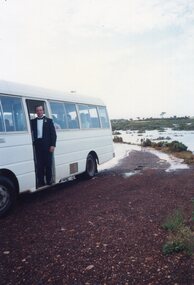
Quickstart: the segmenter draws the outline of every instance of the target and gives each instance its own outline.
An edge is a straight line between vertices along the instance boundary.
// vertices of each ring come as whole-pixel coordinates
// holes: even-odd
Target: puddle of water
[[[141,147],[136,145],[121,144],[117,143],[118,144],[114,144],[115,151],[116,155],[113,159],[103,164],[98,166],[99,173],[100,171],[104,171],[105,169],[109,169],[112,167],[116,166],[118,164],[119,160],[129,155],[130,152],[134,150],[141,151]],[[171,171],[175,171],[179,169],[187,169],[190,167],[184,163],[183,164],[183,160],[176,158],[156,150],[147,148],[146,149],[145,151],[149,151],[151,153],[155,154],[160,160],[159,164],[163,164],[168,163],[171,165],[164,171],[168,172]],[[139,169],[140,164],[136,170],[140,170]]]
[[[144,166],[140,165],[136,167],[135,170],[143,170]]]
[[[174,171],[180,169],[189,169],[189,166],[183,162],[183,159],[181,159],[174,157],[171,155],[166,154],[153,149],[148,149],[149,152],[154,154],[158,156],[160,159],[160,161],[165,161],[171,165],[164,171],[169,172]]]
[[[126,172],[121,175],[125,178],[127,178],[137,174],[140,174],[140,170],[136,170],[134,171]]]

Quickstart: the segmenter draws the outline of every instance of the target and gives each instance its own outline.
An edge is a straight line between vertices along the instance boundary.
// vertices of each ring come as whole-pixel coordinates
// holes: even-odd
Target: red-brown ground
[[[192,226],[192,205],[191,200],[194,195],[194,170],[184,170],[168,173],[164,171],[168,166],[151,153],[134,151],[116,167],[98,174],[94,179],[87,181],[74,181],[61,184],[35,194],[26,194],[20,197],[17,208],[7,217],[0,220],[0,285],[7,285],[11,284],[40,285],[54,284],[59,285],[65,284],[76,285],[87,284],[98,285],[113,284],[117,285],[124,284],[146,285],[151,284],[165,285],[169,284],[190,285],[194,284],[194,264],[193,257],[181,253],[165,256],[162,252],[162,247],[168,234],[161,226],[165,218],[176,209],[181,209],[189,226]],[[124,174],[135,169],[141,171],[135,175],[126,178]]]

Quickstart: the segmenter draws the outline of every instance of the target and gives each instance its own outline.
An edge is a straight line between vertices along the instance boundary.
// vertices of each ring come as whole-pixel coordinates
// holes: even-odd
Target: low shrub
[[[182,143],[177,141],[170,142],[170,143],[167,141],[159,141],[158,143],[154,142],[151,142],[151,146],[156,149],[161,150],[166,153],[173,153],[174,156],[178,158],[183,159],[184,163],[189,164],[194,164],[194,154],[190,151],[186,149],[189,148]],[[166,138],[167,140],[167,137]]]
[[[120,135],[122,134],[118,131],[114,131],[113,134],[114,135]]]
[[[163,246],[162,250],[165,255],[172,254],[174,252],[179,252],[185,250],[185,248],[184,244],[177,242],[179,243],[175,242],[168,242]]]
[[[165,141],[161,141],[157,143],[156,142],[155,147],[162,147],[166,146],[166,142]]]
[[[186,146],[182,143],[178,141],[173,141],[170,143],[168,143],[168,148],[169,146],[170,151],[174,152],[178,152],[185,151],[187,150],[187,146]]]
[[[143,140],[142,146],[143,144],[143,147],[147,147],[152,146],[152,144],[151,140],[147,138],[144,142]]]
[[[162,226],[163,226],[164,229],[171,231],[176,231],[182,224],[183,226],[184,221],[182,213],[181,214],[180,210],[177,210],[172,213],[172,214],[168,216]]]
[[[174,252],[176,252],[185,251],[187,254],[191,255],[193,253],[194,247],[194,238],[192,232],[190,228],[184,225],[181,225],[174,233],[170,233],[167,243],[163,246],[163,253],[166,254],[170,254]]]
[[[166,220],[163,225],[162,225],[164,229],[168,230],[169,234],[168,233],[167,241],[164,245],[162,249],[163,253],[166,254],[170,254],[174,252],[178,252],[183,251],[190,255],[193,254],[194,250],[194,237],[192,232],[190,228],[184,224],[184,221],[182,213],[178,210],[176,210],[172,215],[168,216]]]
[[[113,142],[118,143],[123,143],[123,138],[118,136],[114,136],[113,141]]]
[[[167,137],[160,136],[154,140],[171,140],[171,139],[168,135]]]

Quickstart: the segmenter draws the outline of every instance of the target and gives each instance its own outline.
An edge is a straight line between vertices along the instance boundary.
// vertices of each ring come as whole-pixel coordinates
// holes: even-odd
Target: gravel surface
[[[9,216],[0,220],[0,285],[7,285],[11,284],[40,285],[54,284],[59,285],[65,284],[76,285],[101,285],[109,284],[118,285],[122,284],[127,285],[154,285],[159,284],[194,285],[194,258],[183,253],[178,253],[166,256],[162,252],[162,247],[167,237],[167,233],[161,226],[167,216],[176,209],[180,209],[183,213],[187,224],[192,228],[192,205],[191,200],[194,195],[194,169],[178,170],[174,172],[165,172],[169,165],[152,154],[145,151],[133,151],[114,168],[101,172],[94,178],[88,181],[79,181],[75,180],[58,185],[37,193],[21,195],[16,208]]]

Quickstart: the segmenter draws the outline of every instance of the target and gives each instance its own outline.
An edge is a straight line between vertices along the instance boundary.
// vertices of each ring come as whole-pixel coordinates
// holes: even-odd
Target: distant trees
[[[186,117],[182,117],[158,118],[150,118],[143,120],[138,118],[138,120],[132,119],[117,119],[111,120],[112,128],[113,131],[118,130],[137,130],[143,132],[146,130],[156,130],[164,131],[164,128],[171,128],[174,130],[194,130],[194,118],[190,118],[185,116]]]
[[[166,113],[167,112],[165,112],[161,112],[160,115],[162,119],[163,117]]]

